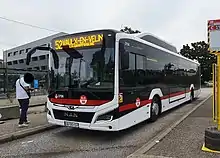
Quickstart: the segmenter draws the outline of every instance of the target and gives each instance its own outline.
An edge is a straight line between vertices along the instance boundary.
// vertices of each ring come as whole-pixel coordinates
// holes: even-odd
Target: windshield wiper
[[[95,97],[99,99],[102,99],[96,95],[94,94],[96,93],[89,91],[91,90],[86,89],[84,89]]]
[[[96,95],[94,95],[96,94],[88,89],[87,90],[87,86],[95,81],[94,79],[91,79],[83,83],[79,83],[79,82],[73,85],[71,85],[70,84],[69,89],[75,89],[81,91],[79,90],[84,90],[88,92],[94,96],[95,97],[99,99],[102,99]],[[80,88],[79,86],[80,84]]]

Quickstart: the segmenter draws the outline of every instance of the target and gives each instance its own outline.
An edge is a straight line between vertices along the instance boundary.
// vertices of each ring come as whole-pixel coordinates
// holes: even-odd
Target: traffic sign
[[[39,88],[39,85],[38,80],[34,80],[34,88],[37,89]]]
[[[209,49],[210,53],[220,53],[220,19],[216,19],[218,20],[209,20],[208,23],[208,41]]]

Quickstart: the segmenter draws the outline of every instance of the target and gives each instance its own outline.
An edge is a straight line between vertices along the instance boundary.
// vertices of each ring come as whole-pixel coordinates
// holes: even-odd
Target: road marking
[[[134,158],[135,155],[137,157],[144,154],[148,151],[155,145],[158,143],[155,141],[159,141],[172,131],[172,129],[173,129],[178,125],[184,120],[193,112],[208,100],[212,95],[211,93],[210,95],[198,104],[192,109],[178,120],[172,124],[169,128],[165,129],[154,137],[140,148],[133,153],[126,157],[129,158]]]
[[[30,141],[22,142],[22,144],[26,144],[31,143],[34,141],[32,140]]]
[[[134,155],[131,157],[129,158],[173,158],[171,157],[159,156],[153,155],[149,155],[141,154],[139,155]]]

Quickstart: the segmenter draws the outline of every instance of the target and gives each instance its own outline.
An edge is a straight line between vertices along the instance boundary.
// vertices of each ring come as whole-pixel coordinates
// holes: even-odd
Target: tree
[[[138,30],[135,30],[135,31],[130,28],[126,26],[124,28],[119,31],[121,31],[129,34],[140,33],[142,33]]]
[[[209,54],[208,48],[208,44],[203,41],[198,42],[192,43],[191,42],[191,47],[187,44],[182,46],[184,47],[180,50],[180,54],[188,58],[192,59],[196,59],[201,65],[201,73],[202,75],[201,80],[203,84],[206,81],[210,81],[212,78],[212,64],[217,62],[216,57],[216,56],[210,53]]]

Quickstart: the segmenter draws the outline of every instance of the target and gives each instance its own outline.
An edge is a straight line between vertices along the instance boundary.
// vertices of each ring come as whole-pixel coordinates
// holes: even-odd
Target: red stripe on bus
[[[80,105],[85,106],[83,105],[88,106],[99,106],[110,101],[106,100],[87,100],[86,104],[81,104],[79,99],[69,99],[57,98],[59,99],[54,98],[50,98],[50,100],[52,103],[61,104],[76,105]]]
[[[135,104],[136,103],[133,103],[129,104],[123,105],[119,107],[119,112],[124,112],[122,111],[130,110],[138,108]],[[181,92],[173,93],[172,94],[161,97],[162,100],[166,99],[170,97],[174,97],[180,95],[190,92],[190,90],[186,91],[185,93],[185,91]],[[144,105],[151,103],[152,100],[143,100],[145,101],[141,101],[141,103],[140,107],[142,106],[146,106]]]
[[[185,91],[174,93],[170,93],[172,94],[161,97],[162,101],[164,99],[169,99],[167,98],[173,97],[184,94],[190,92],[190,90],[186,91],[185,93]]]
[[[119,107],[119,112],[120,112],[133,109],[137,108],[136,104],[134,103],[129,104],[123,105]],[[140,102],[140,106],[138,107],[145,106],[147,104],[151,103],[151,100],[144,100]]]
[[[87,103],[82,105],[79,99],[69,99],[57,98],[59,99],[55,98],[51,98],[49,99],[52,103],[61,104],[76,105],[80,105],[84,106],[83,105],[88,106],[99,106],[108,102],[110,101],[108,100],[87,100]],[[123,105],[119,107],[119,112],[120,112],[133,109],[137,108],[136,104],[134,103],[129,104]],[[174,97],[180,95],[185,94],[185,92],[185,91],[181,92],[173,93],[172,94],[161,97],[162,100],[166,99],[170,97]],[[152,100],[145,100],[141,101],[141,102],[139,107],[144,106],[147,104],[151,103]],[[187,93],[191,91],[189,90],[187,91],[186,92]]]

